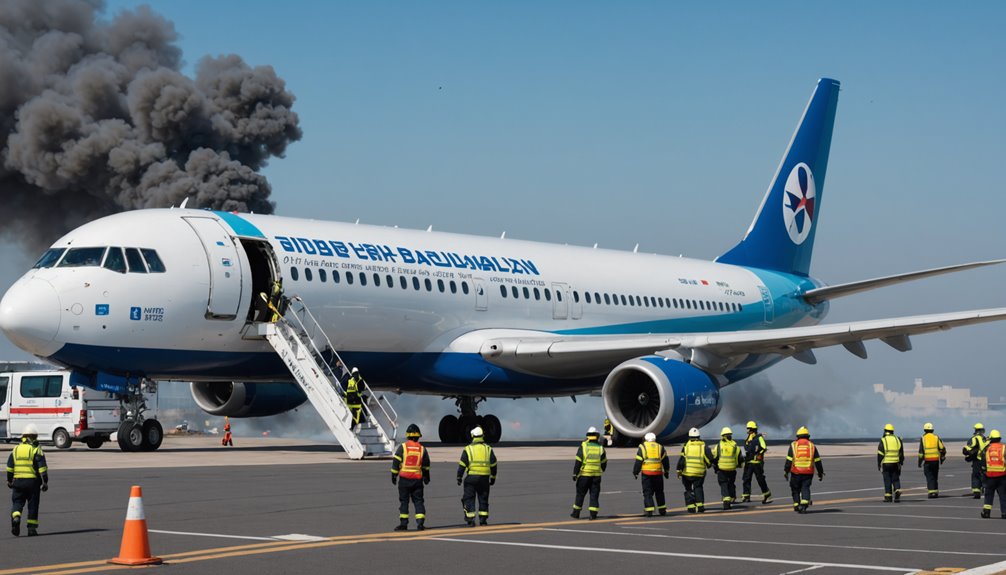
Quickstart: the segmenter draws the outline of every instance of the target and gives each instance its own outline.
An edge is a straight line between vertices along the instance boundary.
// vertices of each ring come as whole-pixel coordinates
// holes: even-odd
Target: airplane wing
[[[530,374],[554,377],[589,377],[606,373],[623,361],[642,355],[658,353],[673,353],[714,374],[722,374],[752,354],[775,354],[792,357],[806,363],[816,363],[812,349],[840,345],[859,357],[867,358],[864,341],[878,339],[900,351],[911,350],[910,336],[951,329],[957,327],[1006,319],[1006,308],[988,309],[777,329],[697,333],[591,336],[562,335],[543,332],[529,332],[498,334],[488,329],[480,338],[479,352],[484,359],[498,366]]]

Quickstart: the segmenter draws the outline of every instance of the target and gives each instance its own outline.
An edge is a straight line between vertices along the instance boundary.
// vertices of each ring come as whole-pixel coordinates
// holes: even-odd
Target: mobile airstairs
[[[279,355],[326,424],[351,459],[357,460],[369,456],[390,456],[395,452],[397,433],[397,413],[384,395],[375,394],[363,380],[359,386],[363,407],[359,426],[352,430],[353,415],[346,403],[343,383],[349,379],[349,370],[322,328],[301,298],[295,296],[290,299],[285,315],[276,322],[256,324],[257,334],[267,340]]]

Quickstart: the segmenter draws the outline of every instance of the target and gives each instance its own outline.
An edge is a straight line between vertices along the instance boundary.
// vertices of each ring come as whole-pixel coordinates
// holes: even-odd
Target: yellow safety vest
[[[705,451],[706,447],[704,442],[700,440],[690,440],[682,447],[682,454],[685,459],[685,468],[682,475],[692,477],[703,477],[706,473],[706,462]]]
[[[940,458],[940,454],[939,450],[940,440],[938,436],[934,433],[927,433],[922,436],[922,441],[924,449],[924,459],[927,461],[938,461]]]
[[[43,473],[48,470],[43,467],[39,469],[37,474],[34,466],[34,462],[37,455],[41,453],[41,448],[30,443],[24,442],[14,447],[13,452],[14,467],[13,471],[14,475],[14,479],[34,479],[39,478],[39,473]]]
[[[643,462],[641,469],[642,473],[646,475],[658,475],[663,473],[662,455],[663,449],[659,443],[653,442],[644,442],[640,447]]]
[[[581,449],[583,459],[581,463],[580,476],[594,477],[598,477],[602,475],[601,462],[601,458],[603,453],[603,449],[600,445],[590,442],[582,442]]]
[[[715,450],[714,457],[718,457],[718,468],[723,471],[731,471],[737,469],[739,460],[739,449],[737,443],[732,440],[727,441],[721,440],[718,445],[713,448]]]
[[[981,453],[990,442],[988,439],[980,435],[975,435],[970,439],[965,451],[973,450],[976,455],[975,459],[977,462],[977,455]]]
[[[901,449],[902,445],[901,439],[892,434],[882,436],[882,442],[884,446],[884,450],[882,463],[887,464],[896,464],[900,462],[899,453]]]
[[[491,455],[491,447],[484,443],[481,442],[469,444],[465,449],[468,457],[468,475],[487,476],[491,475],[491,469],[490,465]]]

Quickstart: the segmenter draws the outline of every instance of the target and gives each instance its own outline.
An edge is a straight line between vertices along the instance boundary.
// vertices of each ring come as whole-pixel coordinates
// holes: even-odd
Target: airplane
[[[190,381],[195,404],[210,414],[237,417],[274,416],[306,401],[287,366],[263,338],[248,337],[250,328],[269,319],[259,303],[274,281],[281,280],[285,294],[307,303],[347,365],[358,366],[373,389],[453,397],[461,414],[444,416],[438,428],[442,442],[459,442],[475,425],[483,425],[488,441],[499,441],[503,429],[495,415],[478,415],[477,408],[486,398],[566,397],[599,392],[612,425],[622,437],[637,438],[649,432],[670,441],[714,419],[721,409],[721,390],[788,358],[814,364],[814,349],[839,345],[865,360],[867,340],[878,339],[901,352],[911,349],[910,336],[1006,318],[1006,307],[822,325],[830,300],[906,281],[995,264],[1006,260],[975,262],[829,286],[809,275],[840,87],[838,80],[819,79],[751,224],[739,243],[711,262],[671,256],[368,225],[184,208],[144,209],[107,216],[78,227],[54,243],[0,300],[0,328],[17,347],[85,375],[86,384],[105,388],[137,379]]]

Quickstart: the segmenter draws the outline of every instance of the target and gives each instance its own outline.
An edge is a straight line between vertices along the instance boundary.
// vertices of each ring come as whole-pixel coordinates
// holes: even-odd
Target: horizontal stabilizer
[[[1006,259],[997,259],[949,266],[888,276],[855,282],[823,287],[807,291],[803,296],[804,300],[813,305],[833,299],[867,291],[878,288],[923,278],[1003,263]]]

